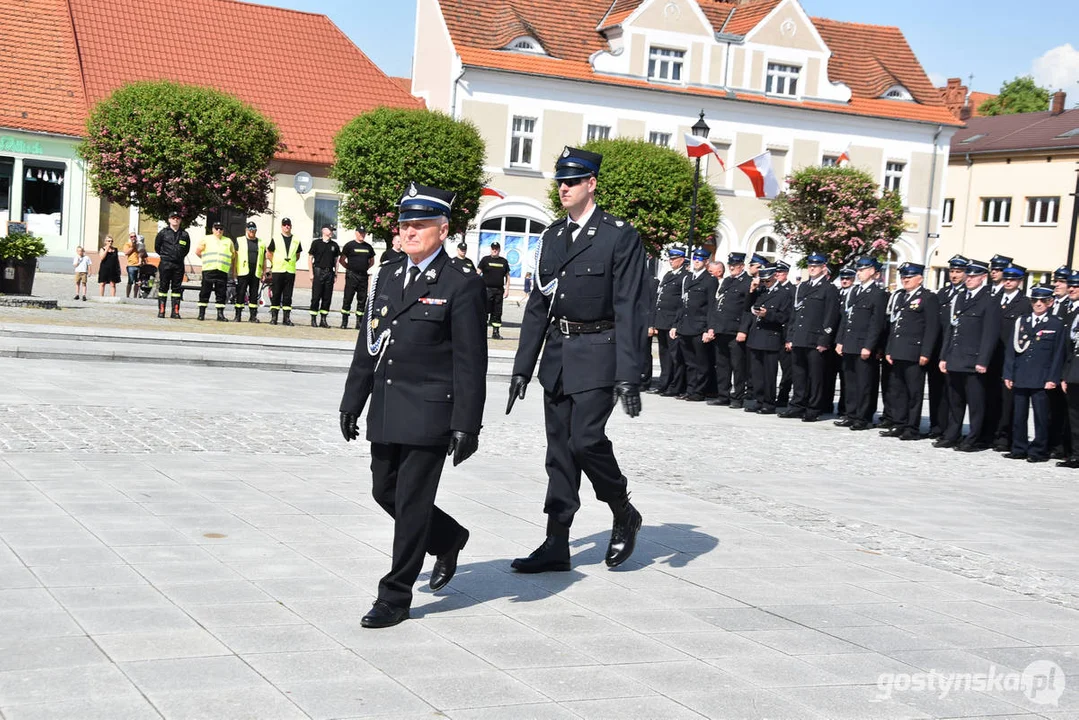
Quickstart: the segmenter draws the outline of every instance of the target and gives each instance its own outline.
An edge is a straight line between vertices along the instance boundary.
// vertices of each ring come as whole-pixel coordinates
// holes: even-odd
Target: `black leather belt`
[[[564,335],[587,334],[591,334],[604,332],[613,329],[615,325],[612,321],[578,322],[569,321],[564,319],[556,319],[552,322]]]

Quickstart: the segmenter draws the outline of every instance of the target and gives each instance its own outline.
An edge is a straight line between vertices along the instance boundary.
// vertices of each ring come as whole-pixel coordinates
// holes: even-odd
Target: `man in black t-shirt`
[[[487,310],[489,317],[489,324],[493,328],[492,339],[501,339],[500,330],[501,326],[503,301],[509,292],[510,274],[510,267],[508,261],[500,255],[500,243],[492,242],[490,248],[490,254],[479,261],[478,269],[484,281],[487,294]]]
[[[365,309],[368,287],[368,272],[374,263],[375,249],[365,240],[366,232],[364,227],[358,227],[355,232],[355,239],[345,244],[341,251],[340,262],[346,271],[343,300],[341,312],[341,329],[347,329],[353,298],[356,299],[357,328],[362,327],[362,321]]]
[[[457,251],[456,256],[459,261],[470,268],[472,272],[476,271],[475,265],[471,259],[467,257],[467,245],[464,241],[457,244]]]
[[[322,225],[320,239],[313,241],[309,253],[309,270],[312,290],[310,310],[312,327],[329,328],[327,317],[330,307],[335,279],[337,260],[341,253],[340,248],[333,238],[333,227],[328,223]]]
[[[392,246],[385,249],[378,260],[380,265],[405,254],[401,250],[401,240],[400,235],[394,235],[392,239]]]

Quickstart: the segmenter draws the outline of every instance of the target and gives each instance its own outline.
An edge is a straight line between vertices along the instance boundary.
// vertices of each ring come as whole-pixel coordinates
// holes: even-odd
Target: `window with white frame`
[[[775,237],[766,235],[762,237],[756,242],[753,252],[759,255],[770,262],[774,261],[778,258],[779,248],[779,242]]]
[[[954,205],[955,201],[954,198],[945,198],[943,204],[941,216],[941,223],[944,225],[950,225],[953,223],[954,213]]]
[[[658,47],[651,47],[649,54],[648,79],[653,80],[659,80],[681,82],[682,76],[684,57],[684,51]]]
[[[767,94],[795,97],[798,93],[798,85],[801,68],[793,65],[774,63],[769,63],[767,67],[766,88]]]
[[[665,147],[669,147],[671,138],[671,133],[652,131],[649,134],[649,143]]]
[[[512,122],[510,162],[510,166],[532,166],[536,119],[523,116],[514,116]]]
[[[887,162],[884,177],[884,189],[899,192],[901,191],[903,177],[905,169],[905,164],[898,162]]]
[[[823,155],[821,165],[824,167],[838,167],[839,163],[839,156],[831,155]]]
[[[593,124],[588,124],[586,138],[588,141],[595,140],[604,140],[609,139],[611,127],[607,125]]]
[[[881,270],[882,282],[887,289],[894,290],[897,284],[898,270],[901,261],[901,257],[895,248],[891,248],[883,265]]]
[[[1058,221],[1059,207],[1059,197],[1027,197],[1027,209],[1026,224],[1033,225],[1056,225]]]
[[[1012,199],[1009,197],[985,197],[981,199],[981,224],[1006,225],[1010,223],[1010,212]]]

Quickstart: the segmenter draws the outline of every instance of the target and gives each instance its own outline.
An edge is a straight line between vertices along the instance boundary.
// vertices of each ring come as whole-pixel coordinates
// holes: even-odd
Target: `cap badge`
[[[625,224],[624,221],[621,220],[617,220],[615,223],[617,227],[621,227]]]
[[[417,189],[414,182],[412,182],[409,187],[408,192],[409,197],[416,197],[418,193]]]
[[[564,158],[569,157],[570,153],[569,149],[565,148],[562,154],[563,159]]]

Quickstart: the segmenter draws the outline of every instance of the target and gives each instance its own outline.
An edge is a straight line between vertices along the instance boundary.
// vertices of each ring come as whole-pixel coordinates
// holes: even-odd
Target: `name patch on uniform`
[[[594,236],[596,233],[596,229],[593,225],[593,227],[589,227],[587,235],[590,236]]]
[[[419,298],[419,302],[426,305],[443,305],[447,304],[448,300],[441,298]]]

